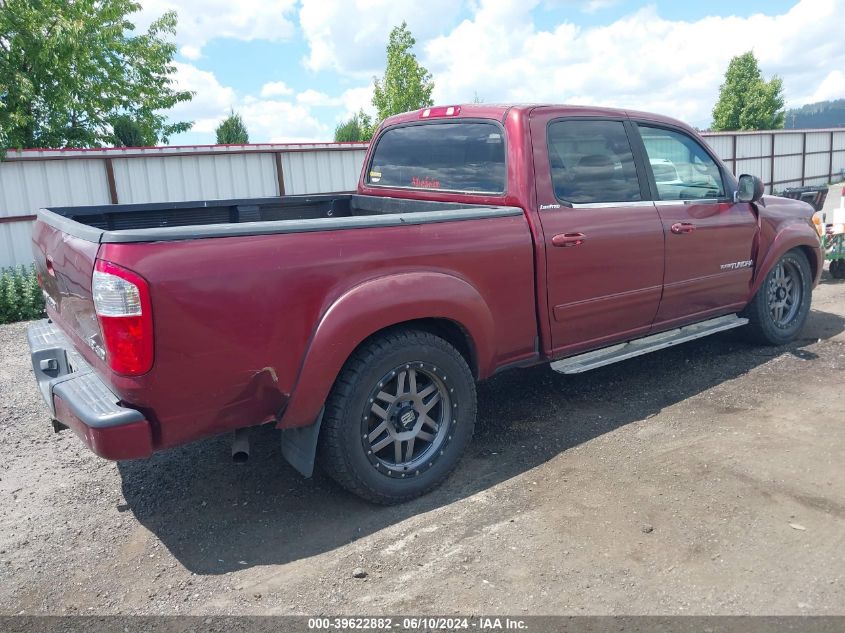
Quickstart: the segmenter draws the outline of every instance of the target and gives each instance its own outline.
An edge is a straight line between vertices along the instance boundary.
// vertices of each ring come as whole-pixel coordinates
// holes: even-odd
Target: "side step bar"
[[[573,374],[580,373],[696,339],[715,333],[739,327],[748,323],[748,319],[738,317],[736,314],[731,314],[626,342],[553,362],[549,365],[554,371],[564,374]]]

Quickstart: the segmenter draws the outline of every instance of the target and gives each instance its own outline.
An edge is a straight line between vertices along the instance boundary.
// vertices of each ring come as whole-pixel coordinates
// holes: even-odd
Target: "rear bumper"
[[[141,412],[121,405],[119,401],[88,364],[74,349],[67,337],[50,320],[42,320],[29,327],[27,334],[33,368],[39,388],[53,419],[73,430],[94,453],[107,459],[120,460],[147,457],[153,452],[152,432],[150,424]]]

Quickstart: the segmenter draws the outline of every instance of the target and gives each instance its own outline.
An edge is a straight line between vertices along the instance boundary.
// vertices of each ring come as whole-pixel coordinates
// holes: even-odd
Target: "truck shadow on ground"
[[[124,498],[139,522],[155,534],[190,572],[215,575],[258,565],[280,564],[329,551],[416,515],[460,500],[525,472],[578,445],[630,423],[639,421],[744,373],[780,355],[791,354],[808,361],[817,356],[803,347],[845,331],[845,320],[837,315],[813,310],[800,340],[781,348],[756,347],[744,341],[742,328],[583,374],[568,377],[554,373],[547,365],[504,373],[478,386],[479,411],[476,435],[458,469],[441,488],[420,499],[396,507],[376,507],[346,493],[321,474],[305,481],[281,457],[277,432],[269,427],[254,429],[252,457],[245,466],[230,463],[230,437],[214,438],[155,455],[149,460],[119,463]]]

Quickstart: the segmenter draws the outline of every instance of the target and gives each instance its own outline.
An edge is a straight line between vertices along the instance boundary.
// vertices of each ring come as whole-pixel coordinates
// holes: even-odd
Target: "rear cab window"
[[[503,194],[506,188],[506,171],[504,130],[496,123],[479,121],[453,121],[404,125],[386,129],[378,139],[366,175],[366,183],[371,186],[381,187],[492,194]]]

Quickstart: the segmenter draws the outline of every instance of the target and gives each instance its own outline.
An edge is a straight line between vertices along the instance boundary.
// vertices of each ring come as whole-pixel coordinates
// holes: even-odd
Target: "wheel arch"
[[[398,273],[371,280],[348,290],[332,303],[316,326],[303,359],[296,384],[278,426],[282,428],[295,428],[310,425],[315,421],[332,386],[343,366],[355,351],[374,337],[399,327],[411,327],[432,333],[445,339],[463,355],[477,380],[489,376],[493,370],[495,333],[492,313],[480,293],[467,281],[454,275],[437,272]]]
[[[812,273],[813,280],[812,285],[816,285],[820,277],[823,262],[820,243],[816,234],[803,226],[790,226],[779,232],[766,251],[761,263],[756,269],[749,296],[753,298],[763,283],[768,274],[782,256],[793,249],[799,250],[808,260]]]

